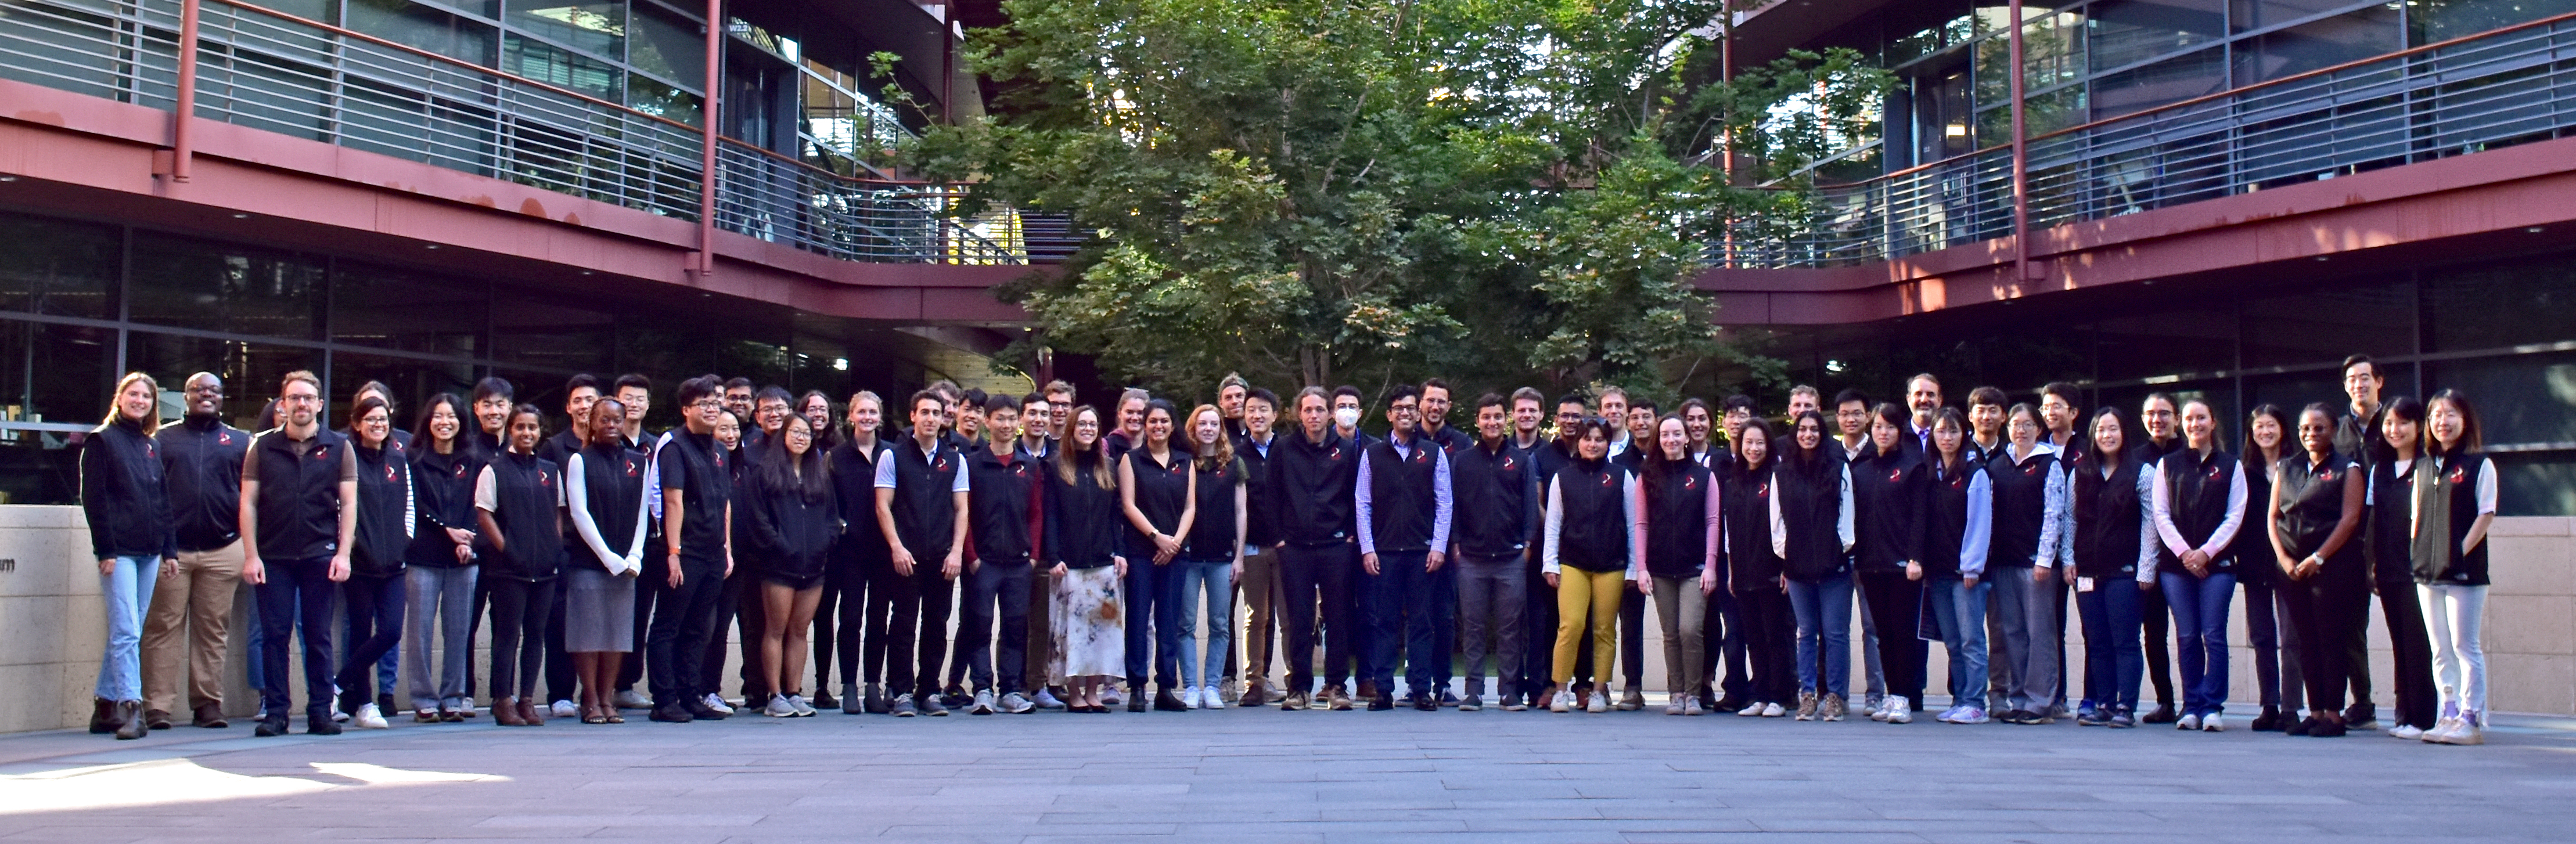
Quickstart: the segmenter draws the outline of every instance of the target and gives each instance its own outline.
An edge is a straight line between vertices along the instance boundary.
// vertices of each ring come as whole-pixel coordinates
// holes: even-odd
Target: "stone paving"
[[[270,739],[183,727],[129,743],[69,731],[0,737],[0,841],[84,841],[607,839],[673,841],[822,841],[866,837],[934,841],[1629,842],[1733,840],[1902,841],[2566,841],[2576,837],[2576,721],[2507,718],[2484,748],[2438,747],[2362,734],[2326,741],[2237,730],[2222,734],[2104,728],[1801,723],[1729,716],[1669,717],[1649,711],[1607,714],[1222,711],[924,718],[837,715],[785,720],[741,716],[713,723],[586,726],[562,718],[536,729],[496,728],[489,721]]]

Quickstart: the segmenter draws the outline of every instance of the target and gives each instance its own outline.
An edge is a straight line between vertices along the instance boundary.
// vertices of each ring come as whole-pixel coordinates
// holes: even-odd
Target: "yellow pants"
[[[1593,669],[1596,677],[1611,678],[1618,633],[1618,615],[1622,588],[1629,588],[1622,572],[1593,572],[1569,566],[1560,567],[1557,594],[1559,621],[1553,653],[1553,681],[1561,687],[1572,679],[1587,617],[1593,639]]]

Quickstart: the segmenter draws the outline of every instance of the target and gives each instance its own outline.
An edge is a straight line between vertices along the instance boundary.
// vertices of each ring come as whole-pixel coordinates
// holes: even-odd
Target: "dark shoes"
[[[680,703],[693,720],[722,720],[728,717],[728,713],[715,710],[704,703],[702,698],[690,698]]]
[[[925,716],[942,717],[950,715],[951,709],[939,695],[923,695],[916,702],[920,714]]]
[[[1417,696],[1413,706],[1417,711],[1436,712],[1441,708],[1437,697],[1429,695]]]
[[[1752,702],[1733,694],[1728,694],[1715,702],[1709,709],[1716,712],[1729,713],[1736,712],[1744,708]]]
[[[1254,680],[1246,685],[1237,705],[1244,707],[1255,707],[1263,705],[1270,699],[1266,692],[1264,680]]]
[[[545,723],[545,719],[548,707],[537,705],[530,700],[522,698],[517,703],[517,707],[519,718],[524,726],[541,726]]]
[[[815,695],[809,702],[811,706],[820,709],[832,709],[841,707],[839,700],[828,691],[828,687],[818,682]]]
[[[2257,731],[2281,731],[2285,730],[2284,717],[2277,707],[2265,707],[2257,717],[2252,721],[2250,729]]]
[[[104,735],[116,733],[122,725],[117,716],[117,702],[101,698],[94,698],[94,707],[88,730],[90,734]]]
[[[212,701],[198,704],[193,711],[192,723],[199,728],[224,729],[230,725],[223,715],[219,704]]]
[[[283,717],[271,717],[260,722],[255,731],[255,735],[261,738],[283,736],[289,732],[289,724],[287,719]]]
[[[141,710],[141,703],[138,699],[116,702],[114,709],[116,716],[120,723],[113,735],[119,740],[128,740],[139,739],[149,734],[150,728]]]
[[[2367,702],[2356,702],[2347,708],[2343,714],[2341,726],[2351,730],[2368,730],[2375,729],[2379,726],[2376,716],[2376,707]]]
[[[2338,719],[2328,718],[2315,718],[2316,724],[2305,733],[2308,737],[2328,738],[2345,736],[2348,731],[2347,726]]]
[[[173,724],[169,712],[161,710],[147,710],[144,714],[144,721],[149,730],[167,730],[172,728]]]
[[[2179,722],[2181,715],[2170,703],[2160,702],[2156,708],[2139,720],[2147,724],[2169,724]]]
[[[1367,707],[1367,711],[1387,711],[1394,708],[1394,699],[1390,696],[1381,694],[1370,698]]]
[[[865,714],[867,710],[865,705],[866,700],[864,695],[845,687],[843,697],[838,703],[843,714],[852,715]],[[824,701],[819,700],[814,703],[819,707],[824,707]]]
[[[511,697],[495,698],[491,707],[496,725],[507,727],[528,726],[518,699]]]
[[[867,714],[892,714],[892,704],[884,693],[882,685],[875,683],[867,683],[864,688],[862,707]]]
[[[678,703],[674,702],[660,705],[651,710],[649,717],[651,721],[667,723],[689,723],[696,719],[687,708]]]
[[[1157,711],[1178,712],[1190,709],[1167,687],[1157,689],[1153,699],[1153,709]]]
[[[311,735],[330,736],[342,734],[342,729],[341,725],[329,717],[329,712],[314,714],[309,714],[306,734]]]

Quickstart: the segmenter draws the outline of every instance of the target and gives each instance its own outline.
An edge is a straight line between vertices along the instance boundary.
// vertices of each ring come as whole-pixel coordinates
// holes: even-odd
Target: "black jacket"
[[[588,517],[601,542],[613,554],[624,555],[635,538],[638,518],[650,518],[643,499],[650,463],[643,453],[626,448],[621,442],[590,445],[568,456],[564,467],[567,509],[565,523],[567,565],[605,573],[610,567],[580,534],[575,516]],[[646,557],[654,556],[657,549],[648,546],[642,551]],[[573,457],[578,456],[579,471],[575,472]]]
[[[1784,571],[1791,579],[1807,583],[1819,583],[1849,571],[1850,555],[1845,552],[1840,534],[1845,464],[1839,456],[1839,447],[1830,445],[1819,450],[1826,453],[1805,464],[1793,457],[1776,461],[1773,481],[1785,533]]]
[[[160,449],[166,495],[170,503],[178,550],[205,551],[223,548],[239,539],[240,476],[252,435],[223,423],[217,415],[188,415],[179,425],[162,427],[154,438]]]
[[[1776,461],[1767,461],[1759,467],[1750,467],[1738,461],[1730,461],[1720,475],[1719,482],[1723,512],[1726,574],[1730,589],[1746,592],[1775,588],[1775,581],[1786,573],[1784,562],[1772,547],[1769,519],[1773,496],[1777,494]]]
[[[1044,467],[1047,486],[1041,496],[1045,510],[1042,552],[1047,563],[1063,565],[1073,570],[1111,565],[1113,556],[1127,556],[1123,544],[1126,522],[1114,481],[1104,486],[1096,479],[1093,462],[1076,464],[1073,482],[1067,483],[1054,462],[1072,457],[1061,451]]]
[[[758,571],[766,575],[799,582],[824,575],[826,559],[839,528],[834,495],[827,486],[809,498],[802,486],[762,468],[745,472],[750,481],[745,503],[750,511],[750,536]],[[816,460],[811,465],[819,472],[826,463]]]
[[[1930,471],[1916,450],[1900,448],[1886,454],[1872,454],[1850,464],[1855,522],[1855,564],[1860,571],[1902,571],[1905,562],[1924,560],[1930,503]]]
[[[114,557],[149,557],[155,562],[176,557],[176,534],[165,484],[165,469],[156,440],[145,435],[139,422],[127,420],[120,414],[115,421],[96,428],[84,438],[79,461],[81,499],[90,532],[93,560]]]
[[[947,438],[938,439],[927,454],[915,438],[909,436],[890,445],[889,452],[896,478],[889,510],[900,542],[920,563],[936,567],[945,559],[957,537],[954,482],[964,469],[962,456]]]
[[[1135,507],[1158,532],[1180,538],[1180,519],[1190,503],[1191,457],[1175,447],[1167,452],[1168,465],[1158,464],[1152,457],[1149,448],[1141,444],[1126,452],[1123,458],[1133,480],[1132,494]],[[1128,546],[1150,554],[1154,545],[1149,536],[1134,529],[1132,523],[1125,541]]]
[[[662,473],[661,488],[664,493],[683,492],[681,536],[677,538],[683,564],[706,570],[722,571],[728,559],[725,521],[729,506],[734,501],[733,460],[710,435],[701,435],[683,429],[673,431],[654,460]],[[648,556],[667,549],[649,549]]]

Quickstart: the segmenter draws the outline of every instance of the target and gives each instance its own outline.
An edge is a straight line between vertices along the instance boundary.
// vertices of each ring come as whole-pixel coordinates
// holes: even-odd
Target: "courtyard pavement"
[[[2508,717],[2483,748],[2432,746],[2369,734],[2324,741],[2237,730],[2221,734],[2047,726],[1838,723],[1635,713],[1285,712],[1267,708],[1180,713],[912,718],[839,715],[667,725],[644,721],[592,727],[559,718],[540,728],[497,728],[488,721],[257,740],[245,724],[221,732],[182,727],[128,743],[71,731],[0,737],[0,841],[439,840],[587,838],[670,841],[828,841],[867,837],[942,842],[1132,841],[1313,842],[1620,842],[1752,840],[1996,842],[2203,841],[2567,841],[2576,838],[2576,721]]]

